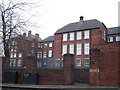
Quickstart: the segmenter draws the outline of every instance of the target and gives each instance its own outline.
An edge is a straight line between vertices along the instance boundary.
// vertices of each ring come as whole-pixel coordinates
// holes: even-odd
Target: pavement
[[[53,90],[120,90],[120,87],[108,86],[90,86],[87,84],[76,83],[73,85],[32,85],[28,84],[30,85],[26,84],[0,84],[0,87],[3,88],[19,88],[19,90],[23,89],[26,90],[39,90],[37,89],[42,90],[44,89],[44,90],[48,89]],[[14,89],[10,89],[8,90],[12,90]]]

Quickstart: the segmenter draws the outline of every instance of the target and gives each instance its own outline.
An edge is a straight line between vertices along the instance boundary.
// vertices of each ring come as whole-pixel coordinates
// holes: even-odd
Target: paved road
[[[82,84],[68,85],[32,85],[18,84],[2,84],[0,85],[2,88],[2,90],[47,90],[45,89],[50,90],[120,90],[120,87],[105,86],[100,86],[94,87],[96,86],[90,86],[86,84]]]

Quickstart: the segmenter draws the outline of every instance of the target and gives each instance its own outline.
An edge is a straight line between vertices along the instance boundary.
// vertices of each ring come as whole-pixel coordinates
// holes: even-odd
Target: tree
[[[2,42],[3,49],[4,53],[3,51],[5,57],[9,57],[10,56],[9,53],[9,49],[8,47],[11,42],[11,38],[14,38],[15,37],[25,30],[27,23],[30,20],[26,20],[26,21],[22,18],[21,14],[24,10],[25,13],[26,6],[28,9],[28,6],[32,5],[32,3],[30,3],[20,0],[4,0],[0,1],[0,18],[1,20],[0,25],[1,23],[0,28],[0,36],[1,36],[0,38]]]

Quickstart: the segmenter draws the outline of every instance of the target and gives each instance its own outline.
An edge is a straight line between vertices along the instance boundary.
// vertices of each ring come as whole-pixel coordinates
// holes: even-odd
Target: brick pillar
[[[72,54],[65,54],[63,57],[63,68],[64,80],[64,84],[67,85],[73,84],[74,82],[73,76],[74,72],[74,55]]]
[[[89,84],[92,85],[96,86],[94,85],[99,86],[100,82],[99,84],[100,80],[100,75],[99,77],[100,71],[100,69],[99,71],[100,67],[100,57],[99,59],[100,55],[100,49],[95,48],[90,50],[91,51],[90,60],[91,60],[90,63],[90,75]]]

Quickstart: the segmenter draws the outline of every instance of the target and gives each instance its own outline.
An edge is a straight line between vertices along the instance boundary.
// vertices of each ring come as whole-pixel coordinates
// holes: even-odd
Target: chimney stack
[[[28,37],[31,37],[31,31],[32,30],[28,31]]]
[[[83,23],[84,19],[84,17],[82,16],[80,16],[80,21],[79,21],[81,25]]]

